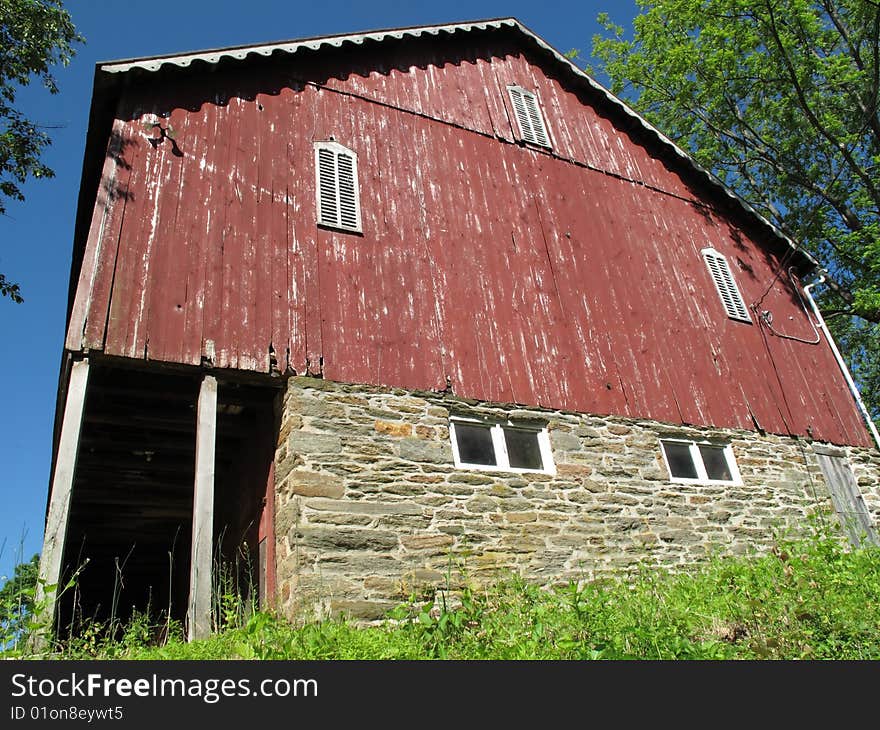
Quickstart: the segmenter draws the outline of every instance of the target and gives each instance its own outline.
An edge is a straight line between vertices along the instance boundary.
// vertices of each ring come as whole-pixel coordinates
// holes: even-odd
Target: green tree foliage
[[[880,173],[880,116],[877,111],[880,76],[880,3],[873,0],[637,0],[642,12],[634,19],[631,39],[603,13],[599,18],[607,33],[593,38],[593,54],[612,82],[612,89],[822,262],[833,285],[822,289],[820,303],[875,419],[880,417]]]
[[[58,89],[50,68],[60,63],[66,66],[75,53],[74,44],[82,41],[60,0],[0,0],[0,214],[6,214],[6,200],[25,200],[21,188],[28,178],[47,178],[53,176],[53,171],[39,160],[42,151],[50,142],[49,136],[40,125],[28,119],[16,106],[17,91],[37,79],[51,93],[57,93]],[[0,274],[0,294],[18,302],[22,301],[19,285]]]
[[[13,576],[4,583],[0,589],[0,650],[13,644],[18,644],[27,632],[29,620],[33,614],[35,591],[37,584],[39,568],[39,555],[34,555],[30,561],[19,563],[15,568]]]

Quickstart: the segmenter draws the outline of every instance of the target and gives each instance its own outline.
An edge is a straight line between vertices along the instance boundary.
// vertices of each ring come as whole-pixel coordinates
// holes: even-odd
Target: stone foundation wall
[[[285,398],[276,459],[276,564],[279,608],[294,619],[340,613],[372,620],[407,598],[462,581],[487,582],[510,570],[545,585],[587,579],[603,572],[645,564],[685,565],[717,550],[738,554],[769,547],[775,529],[805,529],[807,515],[819,509],[831,510],[829,493],[809,443],[799,439],[724,429],[696,429],[655,422],[483,404],[438,394],[346,385],[309,378],[291,378]],[[472,471],[454,467],[448,428],[449,415],[547,420],[557,474]],[[660,437],[719,438],[732,444],[743,486],[671,483],[658,442]],[[880,517],[880,454],[875,450],[845,448],[875,525]]]

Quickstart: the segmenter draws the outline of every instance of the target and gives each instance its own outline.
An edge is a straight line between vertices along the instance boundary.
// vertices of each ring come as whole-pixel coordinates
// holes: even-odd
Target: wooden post
[[[259,589],[260,607],[264,610],[274,609],[276,586],[274,511],[275,505],[274,492],[275,488],[274,471],[274,458],[269,465],[266,488],[259,525],[258,537],[259,543]]]
[[[191,566],[189,601],[187,617],[187,638],[191,641],[209,636],[211,631],[212,554],[213,546],[215,451],[216,444],[217,382],[215,377],[208,375],[203,377],[198,400],[197,417],[195,475],[192,523]]]
[[[76,467],[89,371],[89,363],[87,358],[73,363],[70,375],[54,472],[40,564],[39,577],[35,599],[41,622],[54,623],[55,612],[69,517],[72,488]],[[43,646],[45,637],[39,637],[36,646]]]

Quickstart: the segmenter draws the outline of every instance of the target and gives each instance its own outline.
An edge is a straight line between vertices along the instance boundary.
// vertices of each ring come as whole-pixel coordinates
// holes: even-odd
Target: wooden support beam
[[[275,549],[275,499],[274,458],[269,463],[266,489],[260,519],[258,532],[259,548],[259,596],[261,609],[266,610],[275,609],[276,580]]]
[[[72,489],[76,468],[89,372],[89,363],[87,358],[73,363],[71,370],[60,435],[45,530],[35,602],[41,617],[41,623],[53,624],[69,518]],[[46,637],[37,638],[37,645],[43,644]]]
[[[212,552],[213,546],[214,488],[217,415],[217,379],[207,374],[203,379],[198,399],[194,495],[193,504],[191,564],[189,603],[187,617],[187,637],[189,641],[209,636],[211,631]]]

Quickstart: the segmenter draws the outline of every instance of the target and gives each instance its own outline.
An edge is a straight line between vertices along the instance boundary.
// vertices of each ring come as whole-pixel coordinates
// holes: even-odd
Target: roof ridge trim
[[[276,51],[294,53],[303,48],[317,50],[324,46],[340,47],[345,43],[361,44],[367,40],[383,41],[387,38],[401,39],[405,36],[416,38],[426,34],[438,35],[442,32],[452,33],[492,28],[515,27],[526,30],[515,18],[508,17],[442,25],[418,26],[339,35],[314,37],[296,40],[206,50],[196,52],[102,62],[96,64],[103,73],[122,74],[137,68],[149,71],[157,71],[167,64],[185,68],[197,61],[213,64],[224,58],[242,60],[252,53],[267,57]],[[526,31],[528,35],[534,35],[530,31]]]

